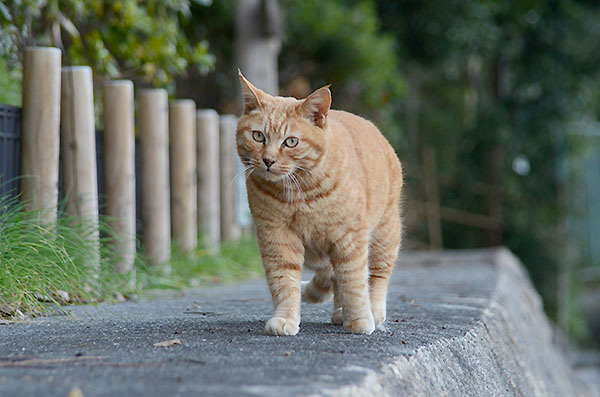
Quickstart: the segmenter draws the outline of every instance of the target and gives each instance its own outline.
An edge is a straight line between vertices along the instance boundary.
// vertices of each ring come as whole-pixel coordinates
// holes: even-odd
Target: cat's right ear
[[[238,68],[238,72],[244,97],[244,114],[247,114],[260,107],[261,105],[260,97],[262,96],[263,92],[259,89],[255,87],[244,77]]]

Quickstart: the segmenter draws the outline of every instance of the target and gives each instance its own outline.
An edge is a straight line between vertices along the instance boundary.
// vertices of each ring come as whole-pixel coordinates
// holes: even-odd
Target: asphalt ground
[[[409,358],[421,347],[443,339],[464,336],[480,318],[495,287],[496,271],[487,254],[474,253],[447,253],[443,256],[412,254],[403,254],[390,283],[388,299],[388,318],[385,326],[369,336],[347,334],[341,327],[330,324],[331,303],[316,305],[303,304],[300,331],[296,337],[280,337],[265,335],[264,326],[272,312],[273,305],[264,279],[239,284],[218,285],[155,299],[107,305],[67,307],[70,314],[0,326],[0,396],[111,396],[257,396],[322,395],[334,394],[341,388],[361,383],[366,377],[402,356]],[[181,341],[168,347],[159,347],[154,344],[175,340]]]

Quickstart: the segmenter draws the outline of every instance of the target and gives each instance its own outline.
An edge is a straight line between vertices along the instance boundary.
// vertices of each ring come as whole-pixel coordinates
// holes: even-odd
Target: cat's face
[[[240,75],[245,97],[244,115],[239,119],[237,134],[237,148],[241,159],[248,171],[261,178],[271,181],[280,181],[299,170],[310,172],[319,164],[327,145],[327,128],[326,117],[331,98],[328,88],[324,87],[302,101],[291,98],[274,97],[256,89]]]
[[[302,117],[294,114],[294,103],[277,103],[254,111],[242,117],[238,124],[237,142],[239,155],[245,165],[252,167],[252,172],[256,175],[267,180],[274,181],[284,179],[286,175],[291,174],[298,170],[312,170],[317,164],[322,156],[326,141],[325,131],[320,130]]]

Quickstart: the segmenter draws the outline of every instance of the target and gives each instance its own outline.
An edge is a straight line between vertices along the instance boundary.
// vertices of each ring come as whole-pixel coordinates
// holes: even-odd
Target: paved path
[[[438,382],[446,387],[462,387],[467,394],[469,385],[452,386],[444,377],[464,377],[470,375],[457,373],[455,366],[478,373],[477,363],[468,362],[473,355],[462,356],[459,351],[431,362],[432,348],[457,342],[478,345],[467,338],[477,330],[490,309],[490,299],[497,293],[499,273],[494,251],[405,255],[396,270],[390,287],[387,327],[368,336],[346,334],[341,327],[331,325],[329,319],[330,305],[303,305],[300,332],[296,337],[276,337],[264,335],[263,328],[273,309],[264,279],[239,285],[217,286],[176,296],[149,301],[71,308],[72,316],[53,317],[25,324],[0,325],[0,396],[66,396],[77,386],[85,396],[182,396],[197,395],[220,396],[361,395],[365,393],[396,394],[393,390],[424,395]],[[530,386],[493,378],[486,387],[505,387],[505,392],[496,395],[518,395]],[[154,347],[155,343],[177,339],[182,343],[169,347]],[[418,369],[420,364],[434,368],[430,380],[425,369]],[[420,375],[425,386],[416,382]],[[435,367],[445,360],[450,360],[439,368]],[[487,365],[484,355],[480,366]],[[457,343],[457,349],[469,349]]]

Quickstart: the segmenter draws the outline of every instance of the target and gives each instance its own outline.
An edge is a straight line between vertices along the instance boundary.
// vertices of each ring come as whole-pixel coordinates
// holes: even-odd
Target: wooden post
[[[142,194],[143,242],[151,265],[158,265],[166,263],[170,258],[170,209],[169,201],[170,195],[169,174],[168,109],[167,91],[163,89],[146,89],[139,92],[139,107],[142,168]]]
[[[184,99],[171,101],[169,108],[169,125],[171,142],[171,218],[172,236],[178,250],[183,253],[192,252],[197,248],[197,217],[196,134],[196,106],[193,100]]]
[[[136,253],[136,208],[135,185],[135,137],[134,114],[134,96],[133,83],[128,80],[107,81],[103,88],[104,130],[103,134],[104,150],[104,183],[106,199],[106,212],[109,222],[115,233],[115,241],[111,242],[116,259],[115,268],[122,273],[132,271]]]
[[[51,225],[55,223],[57,214],[58,193],[59,157],[60,94],[61,66],[61,52],[58,48],[44,47],[30,47],[25,50],[24,59],[23,84],[22,158],[22,174],[26,177],[21,181],[22,191],[22,198],[26,201],[28,210],[42,210],[41,216],[39,220],[42,224]]]
[[[98,273],[100,262],[98,222],[98,194],[94,107],[93,93],[92,70],[87,66],[62,67],[61,86],[61,151],[63,175],[63,185],[66,201],[65,209],[68,214],[78,218],[84,228],[83,232],[93,248],[89,263]]]
[[[198,210],[198,228],[205,247],[212,253],[218,252],[220,237],[220,211],[219,134],[219,115],[215,110],[209,109],[197,110],[197,168],[198,182],[197,186]]]
[[[237,118],[232,115],[224,115],[220,117],[220,140],[220,203],[221,237],[222,241],[232,241],[240,237],[240,228],[236,221],[235,182],[234,184],[236,157],[235,153],[236,149],[235,137],[237,125]]]

